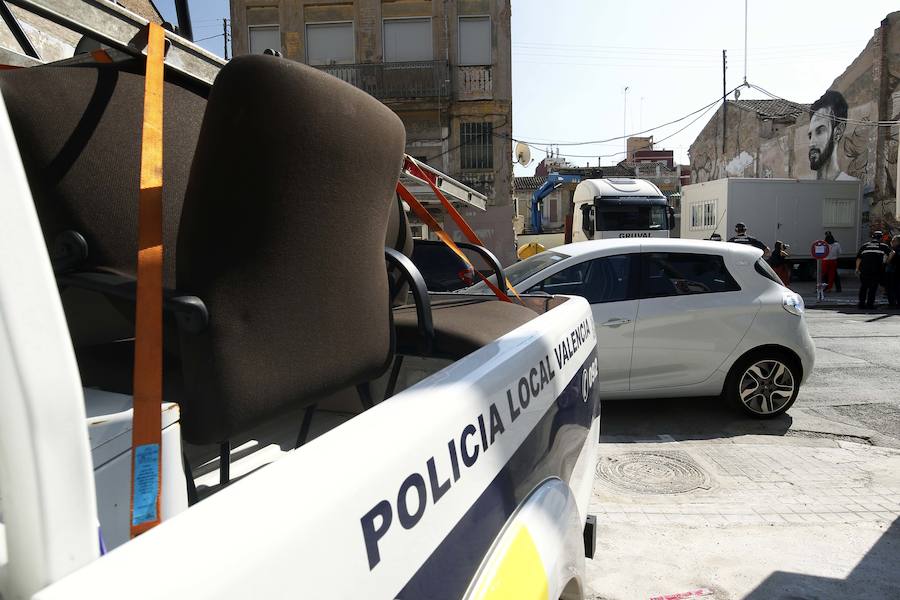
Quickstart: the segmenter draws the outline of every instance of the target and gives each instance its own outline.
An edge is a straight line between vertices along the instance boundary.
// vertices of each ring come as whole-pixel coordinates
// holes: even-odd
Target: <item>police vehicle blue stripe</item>
[[[599,413],[598,385],[594,384],[587,391],[587,402],[582,391],[585,373],[595,358],[593,351],[503,468],[396,597],[401,600],[428,599],[458,599],[462,597],[494,541],[519,504],[529,495],[537,484],[551,477],[557,477],[568,483],[572,470],[593,421]],[[574,425],[580,428],[579,434],[565,447],[557,443],[559,433],[566,425]]]

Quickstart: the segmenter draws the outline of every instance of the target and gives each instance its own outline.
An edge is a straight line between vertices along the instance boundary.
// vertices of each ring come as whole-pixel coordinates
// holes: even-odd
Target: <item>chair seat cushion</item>
[[[463,299],[457,297],[449,300],[432,300],[432,315],[435,334],[434,355],[457,359],[469,354],[533,319],[539,314],[531,309],[518,304],[481,298]],[[403,306],[394,309],[394,323],[397,333],[397,351],[403,354],[417,354],[419,335],[415,310],[414,306]]]

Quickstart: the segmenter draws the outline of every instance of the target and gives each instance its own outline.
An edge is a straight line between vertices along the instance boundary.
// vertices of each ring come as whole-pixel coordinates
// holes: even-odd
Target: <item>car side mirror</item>
[[[581,206],[582,216],[582,229],[588,240],[593,239],[595,231],[594,214],[593,206],[586,204]]]
[[[674,229],[675,225],[675,212],[673,207],[667,205],[668,223],[668,228],[670,231]]]

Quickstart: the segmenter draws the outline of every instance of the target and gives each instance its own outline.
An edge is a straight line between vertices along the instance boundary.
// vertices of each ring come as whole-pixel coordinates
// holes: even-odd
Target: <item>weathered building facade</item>
[[[488,237],[500,236],[499,246],[512,248],[512,149],[510,0],[231,0],[233,55],[261,52],[267,48],[277,49],[287,58],[315,66],[372,94],[399,115],[407,129],[407,153],[484,193],[488,199],[488,212],[508,214],[509,232],[486,232]],[[473,227],[479,231],[479,215],[475,214]],[[485,221],[504,223],[493,216]]]
[[[897,152],[898,128],[896,123],[900,117],[900,12],[893,12],[885,18],[863,51],[844,72],[834,80],[826,94],[811,105],[776,99],[762,100],[727,100],[701,132],[689,149],[693,183],[728,177],[755,177],[813,179],[855,178],[861,180],[871,200],[870,219],[874,225],[896,223],[898,219],[898,169]]]

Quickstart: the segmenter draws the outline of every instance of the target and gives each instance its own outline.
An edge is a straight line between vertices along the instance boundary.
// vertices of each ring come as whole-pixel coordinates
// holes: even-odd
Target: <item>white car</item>
[[[772,417],[786,411],[794,402],[801,386],[813,369],[815,354],[804,317],[804,305],[801,297],[783,286],[756,248],[740,244],[692,240],[643,238],[599,240],[573,243],[540,253],[507,268],[506,276],[520,293],[572,294],[585,297],[590,302],[597,331],[600,389],[604,399],[722,395],[753,417]],[[483,283],[467,290],[479,292]]]

